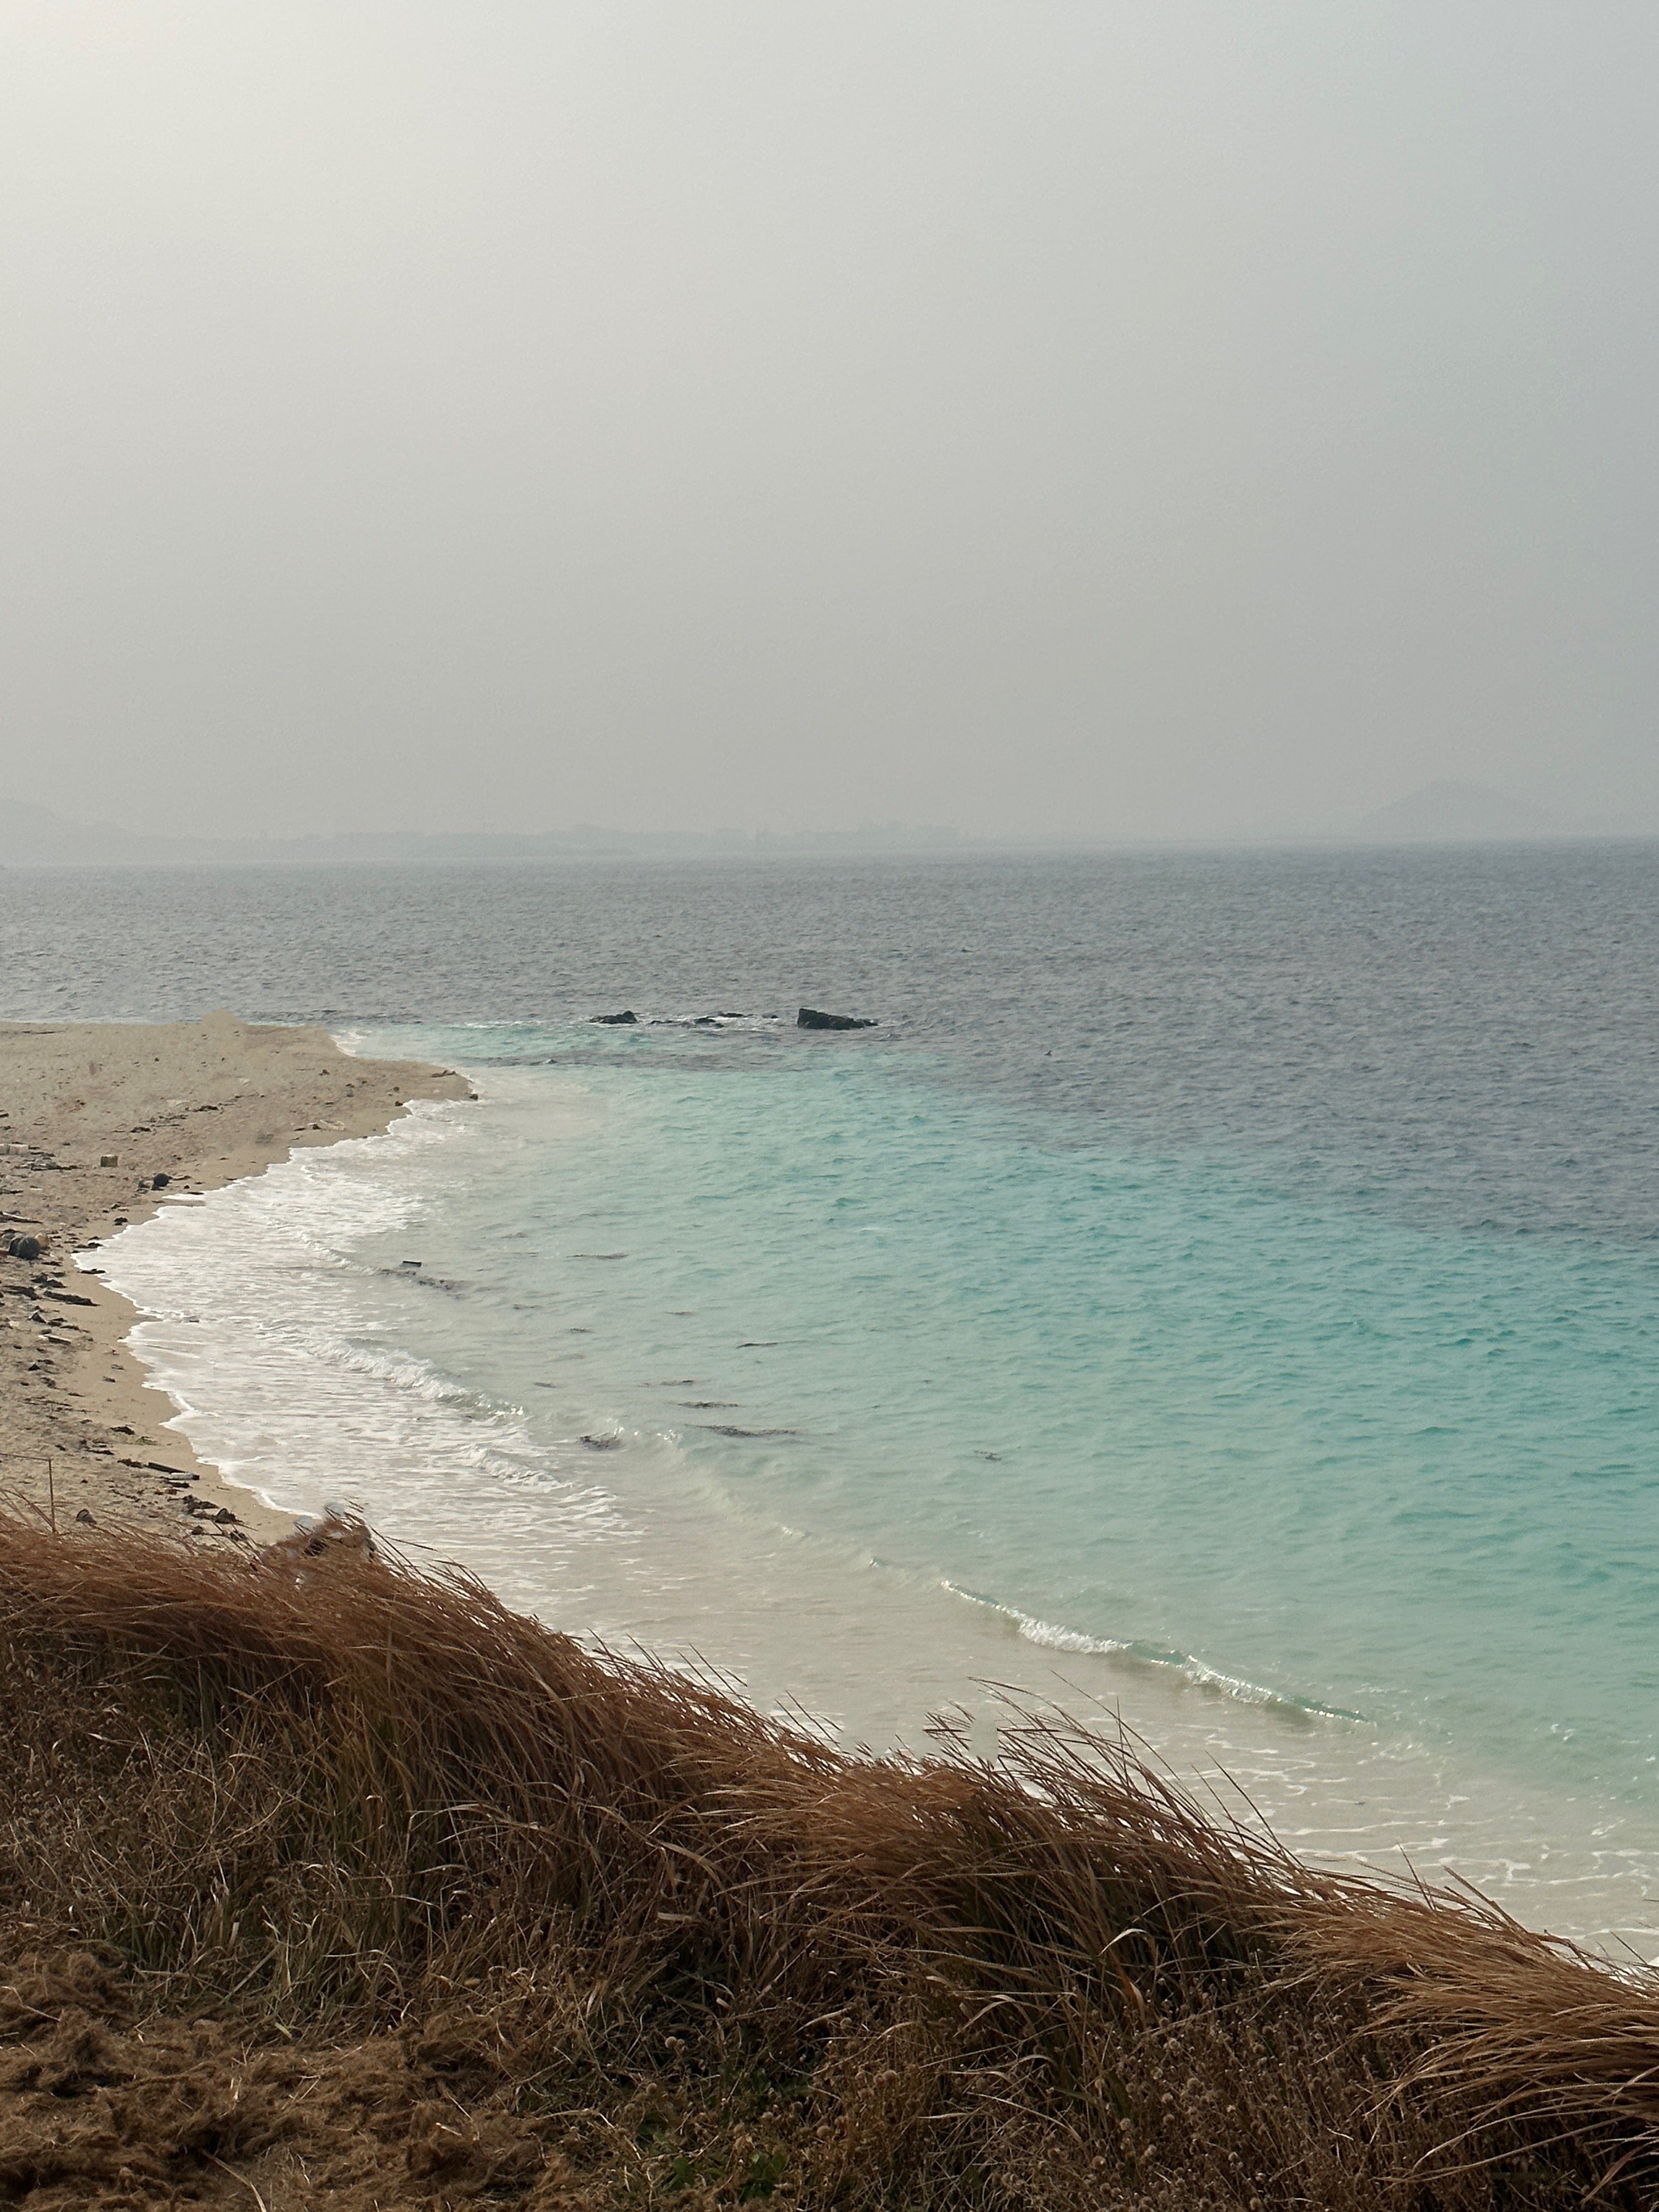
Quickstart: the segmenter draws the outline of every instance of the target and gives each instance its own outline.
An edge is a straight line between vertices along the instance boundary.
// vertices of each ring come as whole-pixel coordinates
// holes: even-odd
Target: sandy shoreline
[[[294,1151],[384,1131],[411,1100],[468,1096],[465,1078],[419,1063],[353,1060],[321,1029],[248,1024],[222,1011],[192,1024],[0,1024],[0,1493],[71,1528],[87,1524],[173,1530],[198,1545],[263,1543],[291,1534],[293,1523],[196,1458],[184,1436],[165,1426],[176,1410],[125,1344],[137,1310],[71,1258],[174,1199],[257,1174]]]

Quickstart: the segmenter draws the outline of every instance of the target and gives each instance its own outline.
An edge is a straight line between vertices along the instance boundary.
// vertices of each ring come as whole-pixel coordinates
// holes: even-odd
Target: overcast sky
[[[1657,826],[1659,9],[1642,4],[1291,0],[4,0],[0,8],[0,785],[80,817],[198,830],[956,824],[966,830],[1176,834],[1340,820],[1441,775]]]

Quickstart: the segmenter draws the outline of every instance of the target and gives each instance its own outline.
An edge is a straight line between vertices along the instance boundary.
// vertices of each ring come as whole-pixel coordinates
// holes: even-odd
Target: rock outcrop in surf
[[[860,1029],[878,1025],[873,1018],[860,1018],[832,1013],[803,1006],[799,1010],[796,1026],[805,1029],[843,1030]]]

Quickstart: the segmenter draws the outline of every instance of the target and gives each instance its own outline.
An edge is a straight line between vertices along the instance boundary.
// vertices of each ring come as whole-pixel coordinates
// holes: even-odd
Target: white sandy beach
[[[195,1543],[263,1543],[290,1533],[290,1522],[198,1460],[172,1423],[175,1410],[125,1346],[135,1310],[71,1258],[161,1206],[259,1172],[295,1150],[382,1131],[414,1100],[466,1096],[465,1079],[420,1064],[353,1060],[321,1029],[248,1024],[222,1011],[191,1024],[7,1024],[0,1027],[0,1492],[70,1530],[87,1523],[174,1529]]]

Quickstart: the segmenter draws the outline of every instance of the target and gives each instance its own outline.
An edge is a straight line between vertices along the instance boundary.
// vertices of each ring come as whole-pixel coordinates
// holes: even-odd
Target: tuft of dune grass
[[[1315,1873],[1262,1835],[1221,1825],[1132,1754],[1031,1710],[988,1765],[950,1741],[930,1759],[848,1758],[676,1673],[599,1657],[507,1609],[468,1576],[418,1574],[338,1527],[248,1562],[97,1534],[69,1540],[0,1518],[0,2203],[179,2202],[378,2205],[790,2203],[860,2206],[1405,2207],[1418,2211],[1659,2203],[1659,1978],[1614,1972],[1475,1900]],[[8,2180],[8,2132],[57,2127],[79,2095],[116,2112],[79,2180]],[[216,2120],[187,2126],[135,2089],[156,2050]]]

